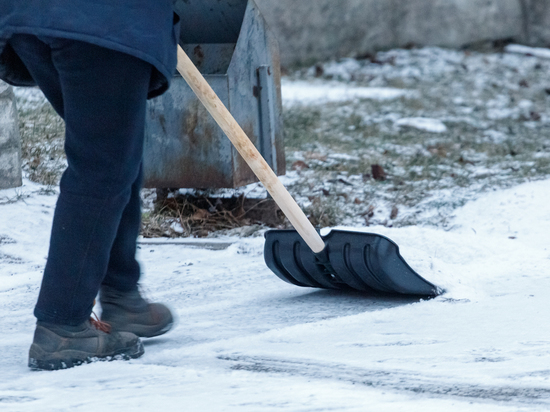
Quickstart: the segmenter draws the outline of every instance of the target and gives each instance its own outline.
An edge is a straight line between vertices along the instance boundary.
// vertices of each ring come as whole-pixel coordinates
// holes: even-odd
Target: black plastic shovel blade
[[[336,289],[353,289],[366,292],[373,291],[394,294],[433,296],[442,293],[437,287],[421,277],[408,265],[400,254],[397,244],[385,237],[377,234],[338,230],[332,230],[328,235],[323,237],[326,246],[323,252],[315,255],[295,230],[269,230],[265,235],[264,257],[267,265],[278,277],[287,282],[300,286]]]

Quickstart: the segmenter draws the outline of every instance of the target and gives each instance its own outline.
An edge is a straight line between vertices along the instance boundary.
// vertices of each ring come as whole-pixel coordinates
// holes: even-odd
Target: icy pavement
[[[547,326],[550,290],[550,179],[487,194],[459,209],[449,230],[415,226],[401,228],[369,227],[399,243],[403,256],[420,274],[448,291],[443,295],[428,301],[402,297],[365,296],[360,294],[299,288],[280,281],[263,264],[262,239],[220,239],[232,245],[221,251],[170,244],[142,244],[139,255],[144,267],[143,287],[148,296],[170,304],[179,318],[174,331],[162,337],[147,340],[143,358],[128,362],[101,362],[57,372],[31,372],[26,365],[34,324],[32,313],[46,256],[55,196],[44,194],[41,186],[27,182],[23,188],[0,192],[0,411],[135,411],[140,410],[193,411],[489,411],[540,411],[550,408],[550,330]]]

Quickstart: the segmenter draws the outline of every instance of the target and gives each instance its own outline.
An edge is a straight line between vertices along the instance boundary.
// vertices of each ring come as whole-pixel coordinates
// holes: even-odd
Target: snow
[[[447,130],[447,128],[443,122],[437,119],[418,117],[413,117],[411,118],[402,118],[396,121],[395,125],[399,127],[412,127],[417,129],[426,131],[434,133],[445,133]]]
[[[511,44],[506,46],[504,50],[509,53],[528,55],[541,58],[550,59],[550,49],[546,48],[534,47],[525,46],[516,44]]]
[[[29,110],[34,109],[44,104],[46,100],[44,95],[42,91],[35,87],[15,87],[13,88],[15,96],[18,98],[18,110]]]
[[[145,356],[129,362],[101,362],[57,372],[31,372],[25,364],[34,326],[32,313],[47,252],[49,233],[56,197],[27,180],[22,188],[0,191],[0,377],[0,410],[13,411],[181,410],[190,411],[442,411],[543,411],[550,406],[550,330],[547,326],[550,264],[550,179],[485,194],[461,207],[447,230],[416,225],[403,228],[371,227],[367,229],[394,239],[407,262],[424,277],[447,291],[431,301],[407,297],[366,296],[356,293],[300,288],[280,281],[263,263],[262,238],[225,238],[225,248],[204,248],[196,244],[142,243],[138,254],[144,268],[143,287],[147,296],[170,304],[177,316],[177,326],[168,335],[145,341]]]
[[[285,81],[282,82],[282,96],[283,102],[287,107],[293,104],[303,104],[307,105],[320,104],[325,104],[331,102],[341,102],[359,99],[386,100],[390,100],[411,95],[411,91],[388,87],[355,87],[341,83],[329,84],[324,82],[314,83],[303,81]]]
[[[454,50],[432,47],[422,47],[409,50],[393,49],[359,60],[341,59],[290,72],[283,84],[283,91],[295,83],[366,88],[384,87],[397,88],[408,93],[405,97],[384,101],[362,100],[335,102],[322,106],[312,103],[301,107],[286,105],[285,119],[291,127],[290,135],[294,140],[301,132],[306,136],[299,152],[299,144],[291,142],[293,151],[287,152],[287,161],[291,164],[300,159],[311,168],[302,170],[290,189],[301,205],[306,206],[308,197],[317,196],[338,213],[338,224],[361,226],[374,224],[400,226],[414,224],[445,226],[456,207],[476,198],[479,193],[495,187],[508,187],[527,180],[548,179],[550,169],[546,161],[548,129],[550,122],[548,83],[550,60],[527,55],[499,51]],[[380,184],[370,181],[350,187],[344,187],[332,177],[333,170],[348,169],[368,176],[372,164],[382,165],[389,179]],[[436,133],[409,126],[403,127],[395,124],[412,118],[433,119],[444,132]],[[342,159],[339,164],[327,157],[332,153],[346,151],[362,159],[355,161]],[[370,205],[375,206],[377,213],[367,220],[363,214]],[[344,193],[350,199],[358,199],[356,204],[336,195]],[[394,206],[398,208],[398,215],[392,220],[391,213]],[[318,159],[308,159],[307,152],[314,152]],[[331,196],[317,195],[322,187]],[[418,166],[417,173],[410,174]]]

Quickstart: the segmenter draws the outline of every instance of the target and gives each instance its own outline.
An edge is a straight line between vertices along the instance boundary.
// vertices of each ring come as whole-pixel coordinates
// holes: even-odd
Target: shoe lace
[[[90,317],[90,324],[96,329],[108,334],[109,333],[111,332],[111,325],[107,323],[100,320],[95,312],[92,312],[93,317]]]

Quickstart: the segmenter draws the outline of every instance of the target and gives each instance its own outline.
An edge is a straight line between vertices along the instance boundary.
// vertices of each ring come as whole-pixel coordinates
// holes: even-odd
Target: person
[[[147,100],[165,92],[175,71],[179,20],[173,11],[172,0],[32,0],[1,0],[0,5],[0,79],[15,86],[38,86],[66,124],[65,145],[68,166],[62,176],[52,227],[48,257],[34,314],[37,319],[33,342],[29,352],[29,366],[34,369],[61,369],[98,359],[127,359],[140,357],[144,351],[140,338],[156,336],[170,330],[174,317],[164,304],[150,303],[141,296],[138,287],[140,268],[135,256],[141,216],[140,205],[141,167]],[[102,307],[101,322],[89,320],[97,293]]]

